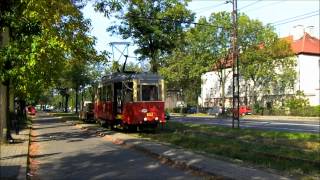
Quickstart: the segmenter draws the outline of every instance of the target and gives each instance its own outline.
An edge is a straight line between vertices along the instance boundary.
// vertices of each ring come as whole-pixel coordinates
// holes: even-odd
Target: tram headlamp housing
[[[147,118],[145,116],[144,121],[147,121]]]
[[[155,121],[158,121],[160,119],[157,117],[155,117]]]

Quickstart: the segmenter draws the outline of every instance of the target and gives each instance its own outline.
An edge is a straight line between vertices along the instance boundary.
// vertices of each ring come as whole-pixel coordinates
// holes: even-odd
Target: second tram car
[[[97,90],[95,99],[94,110],[94,117],[101,125],[119,126],[126,128],[136,128],[143,129],[144,127],[157,128],[159,124],[163,126],[166,122],[165,118],[164,101],[164,79],[158,75],[147,73],[113,73],[103,77],[101,82]]]

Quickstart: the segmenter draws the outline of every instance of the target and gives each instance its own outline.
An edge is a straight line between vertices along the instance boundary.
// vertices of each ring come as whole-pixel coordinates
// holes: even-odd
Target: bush
[[[292,112],[293,109],[293,111],[300,110],[302,108],[304,108],[308,106],[309,104],[308,99],[307,99],[302,91],[297,91],[295,96],[294,96],[290,98],[285,101],[285,106],[289,108]]]
[[[259,114],[263,115],[264,111],[264,107],[259,105],[258,103],[256,104],[254,104],[253,109],[253,113],[255,114]]]
[[[306,106],[308,107],[304,107],[299,109],[290,110],[290,114],[296,116],[317,117],[319,117],[320,115],[320,106]]]
[[[307,107],[302,107],[297,109],[293,109],[289,111],[287,107],[273,108],[270,110],[264,112],[265,115],[277,115],[275,116],[281,115],[279,116],[288,115],[296,116],[311,117],[319,117],[320,115],[320,106],[305,106]]]

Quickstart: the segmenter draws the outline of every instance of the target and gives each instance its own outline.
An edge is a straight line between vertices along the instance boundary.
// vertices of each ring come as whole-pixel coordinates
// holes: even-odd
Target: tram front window
[[[156,85],[142,85],[142,101],[157,101],[159,100],[158,95],[158,89]]]

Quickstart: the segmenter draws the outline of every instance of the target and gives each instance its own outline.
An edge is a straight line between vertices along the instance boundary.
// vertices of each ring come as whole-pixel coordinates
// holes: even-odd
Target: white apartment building
[[[320,105],[320,40],[313,36],[311,32],[305,32],[304,28],[300,26],[296,26],[294,35],[285,37],[290,43],[293,50],[295,54],[296,61],[297,67],[296,65],[297,79],[293,91],[291,90],[292,93],[298,90],[303,91],[312,106]],[[199,105],[203,107],[210,107],[218,105],[221,98],[221,91],[219,77],[217,71],[213,71],[205,73],[201,77],[202,82],[201,89],[201,94],[198,100]],[[232,68],[228,65],[224,70],[227,80],[226,78],[225,88],[226,106],[231,106],[232,102]],[[240,99],[244,100],[245,95],[246,91],[245,88],[250,88],[250,83],[246,82],[246,84],[240,77]]]

